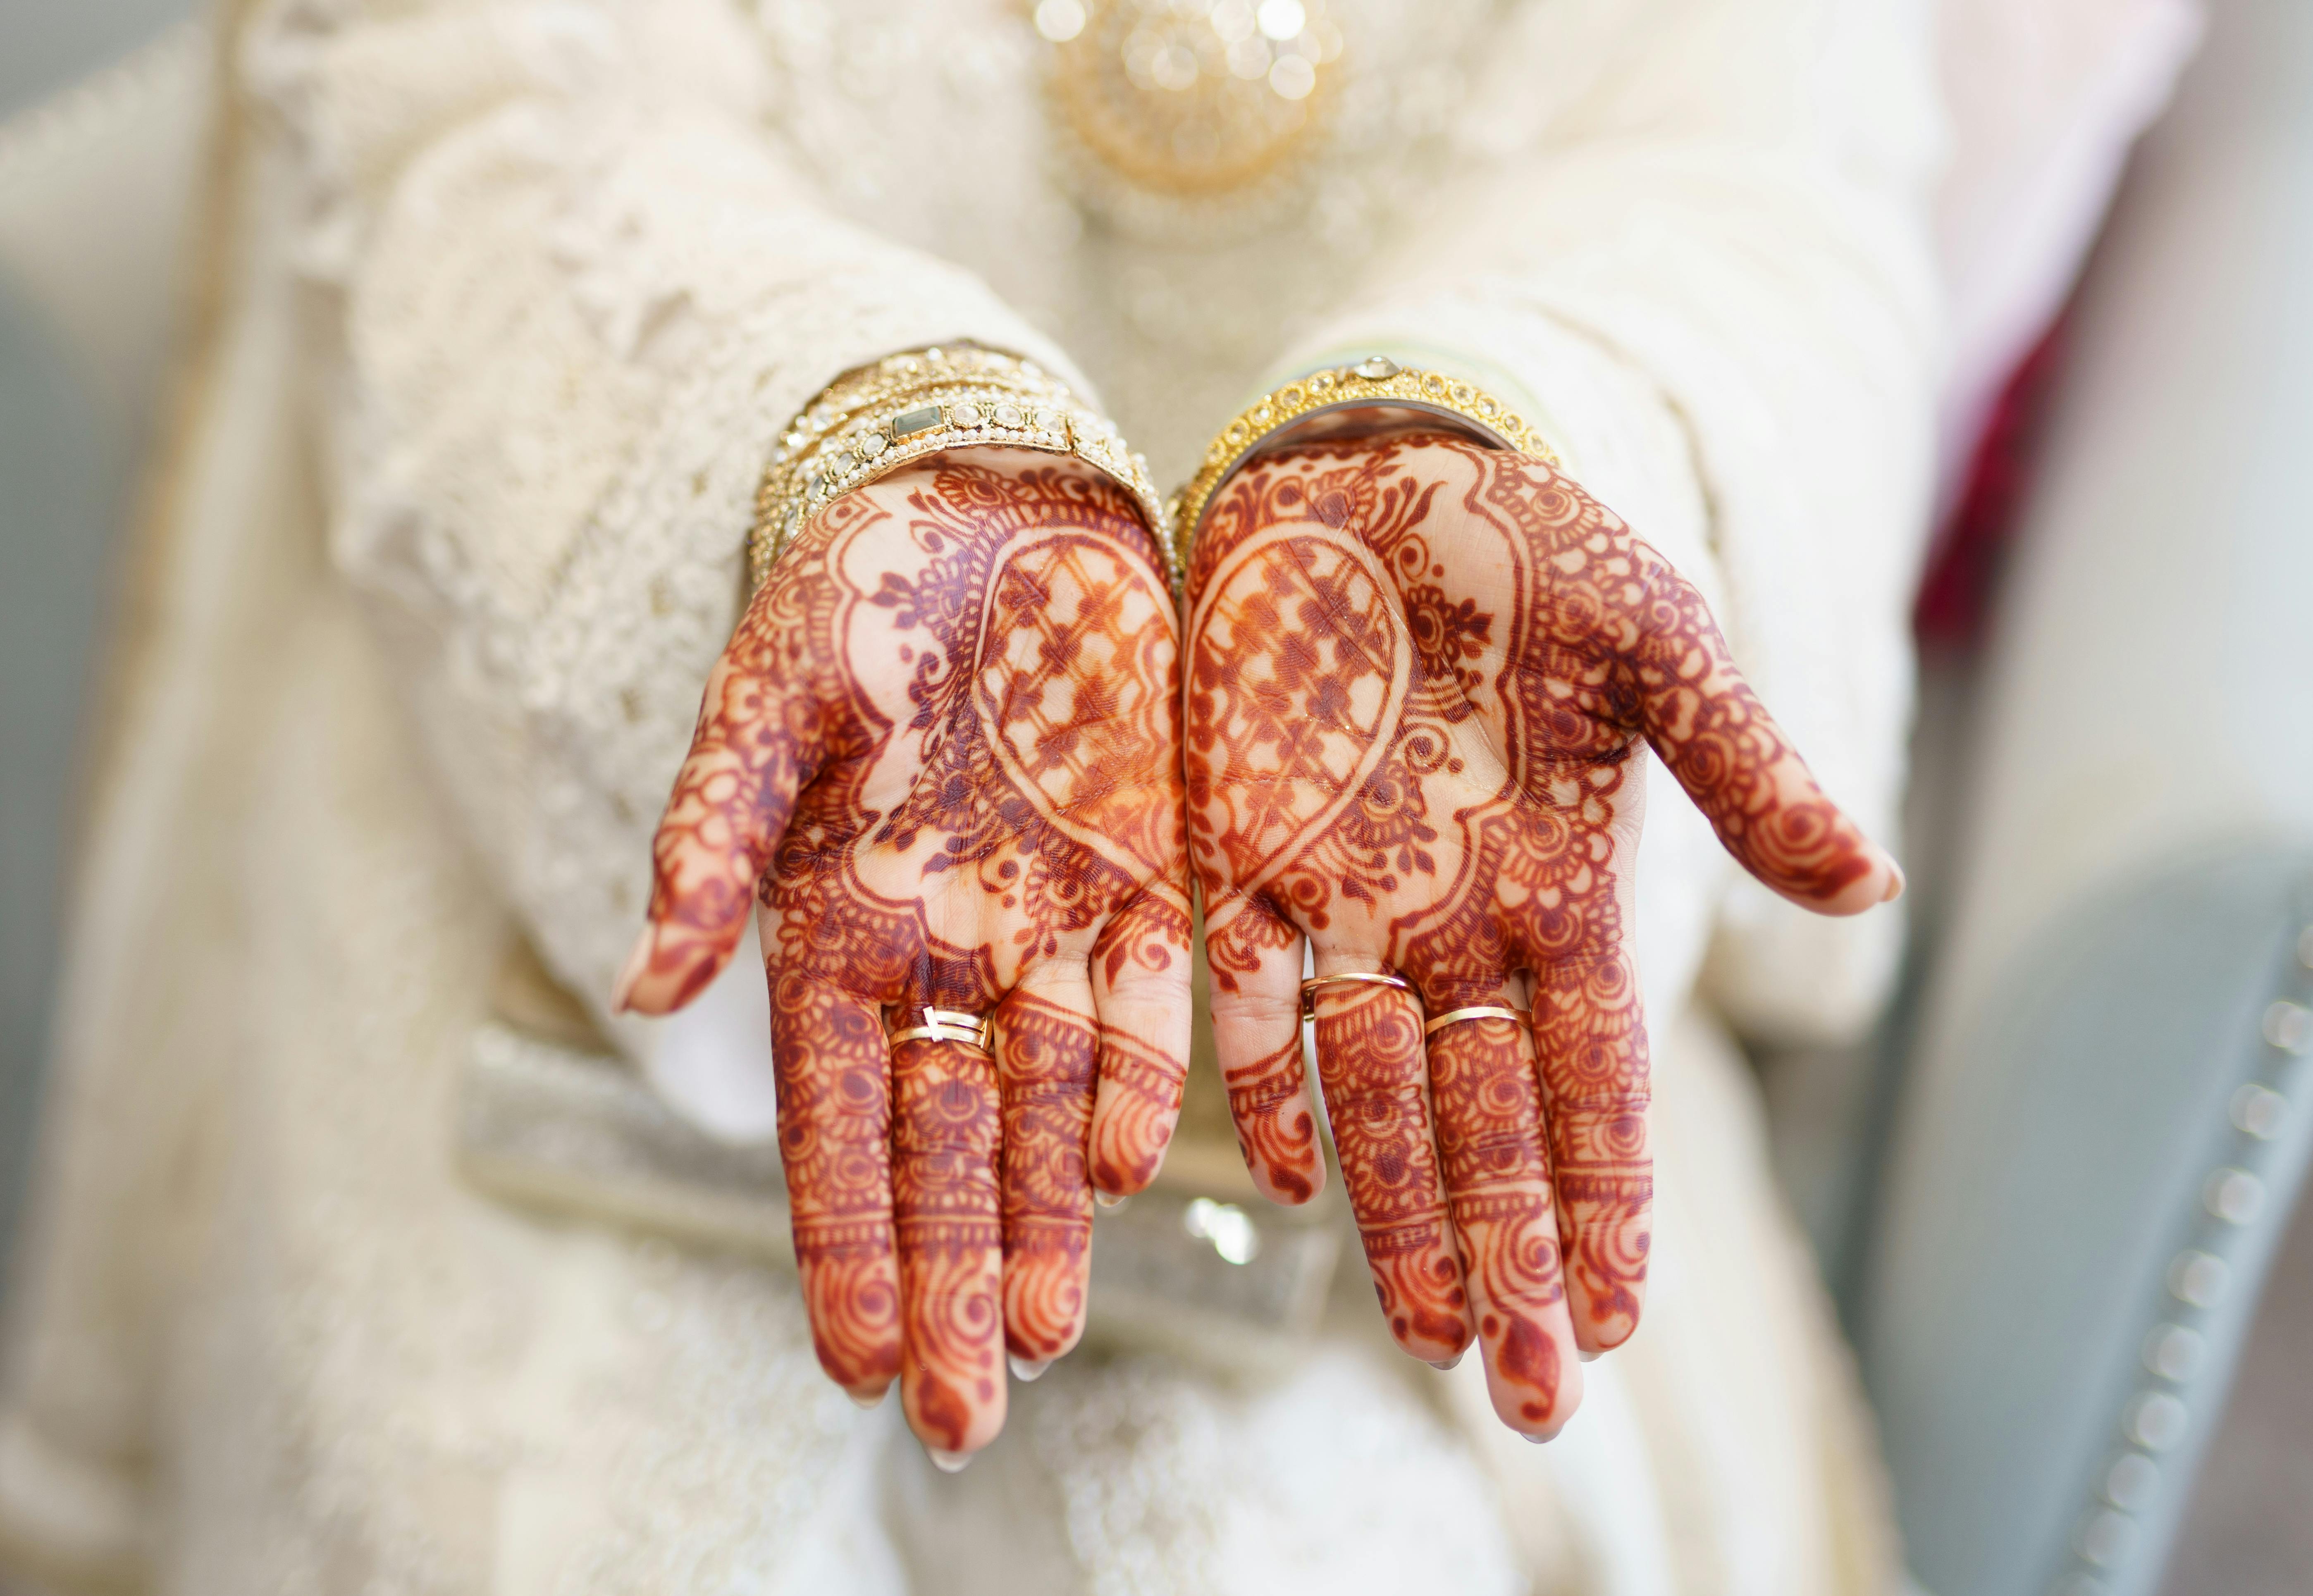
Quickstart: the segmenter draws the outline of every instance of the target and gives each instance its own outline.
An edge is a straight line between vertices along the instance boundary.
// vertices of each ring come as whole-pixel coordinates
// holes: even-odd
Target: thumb
[[[769,646],[772,618],[766,594],[760,593],[732,643],[709,675],[692,744],[653,840],[654,881],[646,924],[611,996],[613,1009],[658,1016],[682,1008],[720,973],[741,941],[757,887],[791,818],[798,791],[810,779],[821,740],[822,713],[806,671],[778,669],[783,651]]]
[[[1702,595],[1656,553],[1640,548],[1655,566],[1633,664],[1638,679],[1641,725],[1646,736],[1737,860],[1763,884],[1803,908],[1835,916],[1856,914],[1900,894],[1904,879],[1894,858],[1872,841],[1830,800],[1735,664]]]

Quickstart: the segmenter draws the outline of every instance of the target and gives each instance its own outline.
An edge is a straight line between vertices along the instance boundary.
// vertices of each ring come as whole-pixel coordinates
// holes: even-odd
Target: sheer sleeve
[[[685,750],[703,680],[734,621],[752,493],[779,433],[809,397],[844,370],[900,349],[966,339],[1025,354],[1077,381],[1058,352],[972,276],[831,217],[763,131],[761,49],[738,9],[705,1],[488,5],[446,0],[428,7],[291,4],[261,21],[244,46],[245,77],[287,124],[301,259],[323,291],[320,394],[332,492],[330,555],[386,637],[419,730],[475,850],[559,978],[600,1012],[647,895],[650,829]]]
[[[1929,496],[1937,311],[1927,223],[1940,128],[1931,92],[1926,7],[1811,0],[1662,0],[1614,9],[1615,39],[1573,43],[1548,35],[1579,25],[1586,8],[1530,7],[1523,24],[1541,35],[1499,52],[1506,63],[1576,57],[1602,63],[1594,75],[1535,93],[1519,72],[1483,87],[1465,126],[1476,129],[1464,179],[1409,228],[1359,306],[1323,329],[1289,363],[1297,371],[1371,350],[1462,371],[1525,407],[1580,477],[1707,592],[1747,672],[1834,796],[1876,836],[1894,842],[1912,685],[1905,619]],[[1738,1023],[1782,1034],[1832,1038],[1869,1021],[1891,974],[1901,927],[1889,914],[1827,923],[1794,909],[1747,881],[1730,882],[1706,980]]]

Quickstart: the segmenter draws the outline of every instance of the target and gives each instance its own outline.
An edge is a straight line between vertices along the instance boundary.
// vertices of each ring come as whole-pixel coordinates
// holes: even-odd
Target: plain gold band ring
[[[1316,991],[1330,985],[1356,984],[1381,986],[1415,995],[1412,984],[1402,977],[1385,972],[1349,972],[1336,975],[1314,978],[1302,982],[1299,988],[1302,1017],[1305,1021],[1314,1021],[1315,1017],[1312,999]]]
[[[1484,1019],[1502,1019],[1510,1021],[1531,1030],[1531,1018],[1526,1013],[1505,1006],[1494,1005],[1476,1005],[1452,1010],[1429,1022],[1424,1028],[1425,1036],[1431,1035],[1447,1026],[1463,1022]]]
[[[927,1006],[920,1011],[926,1023],[892,1033],[887,1039],[893,1045],[910,1040],[954,1041],[975,1048],[984,1052],[990,1051],[989,1035],[992,1028],[989,1020],[969,1013]]]

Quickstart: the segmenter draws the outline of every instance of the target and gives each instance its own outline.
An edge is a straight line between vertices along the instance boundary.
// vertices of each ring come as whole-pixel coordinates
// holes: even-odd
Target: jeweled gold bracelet
[[[1489,444],[1532,456],[1556,467],[1560,459],[1523,417],[1474,384],[1447,373],[1406,368],[1378,354],[1349,366],[1316,371],[1264,394],[1215,436],[1197,473],[1169,502],[1173,541],[1185,560],[1201,519],[1218,490],[1258,449],[1322,417],[1352,410],[1378,408],[1408,412],[1407,420],[1435,417]]]
[[[840,377],[805,408],[789,425],[761,483],[747,547],[750,592],[761,586],[794,536],[832,500],[915,460],[940,451],[975,446],[1025,447],[1080,458],[1128,491],[1147,519],[1168,581],[1178,596],[1183,570],[1144,458],[1130,450],[1113,425],[1086,406],[1064,383],[1029,361],[992,350],[963,346],[928,348],[896,355]]]

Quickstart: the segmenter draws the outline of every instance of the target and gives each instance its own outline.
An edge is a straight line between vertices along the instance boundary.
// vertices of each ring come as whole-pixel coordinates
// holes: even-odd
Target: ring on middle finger
[[[1328,986],[1354,984],[1379,986],[1406,992],[1419,1005],[1419,998],[1412,985],[1402,977],[1386,972],[1349,972],[1314,978],[1303,981],[1299,987],[1302,1019],[1306,1022],[1316,1019],[1313,1000],[1315,992]]]

